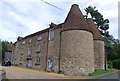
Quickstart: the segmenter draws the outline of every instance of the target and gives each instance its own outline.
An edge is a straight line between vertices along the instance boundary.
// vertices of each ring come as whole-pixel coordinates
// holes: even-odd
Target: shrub
[[[120,59],[117,59],[112,61],[113,65],[113,68],[118,69],[120,69]]]
[[[108,61],[107,64],[108,64],[108,68],[111,69],[113,68],[113,65],[112,61]]]

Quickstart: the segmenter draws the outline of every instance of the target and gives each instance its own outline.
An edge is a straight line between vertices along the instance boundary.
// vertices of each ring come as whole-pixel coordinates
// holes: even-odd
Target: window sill
[[[36,53],[40,53],[40,51],[36,51]]]
[[[41,65],[36,63],[35,63],[35,65]]]

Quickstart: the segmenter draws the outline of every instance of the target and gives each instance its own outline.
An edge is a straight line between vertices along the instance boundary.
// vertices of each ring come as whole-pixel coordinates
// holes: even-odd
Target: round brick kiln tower
[[[104,40],[100,33],[100,31],[99,31],[94,23],[95,22],[91,19],[93,18],[89,18],[85,21],[87,21],[88,25],[93,33],[93,37],[94,41],[93,39],[94,45],[94,53],[95,65],[95,69],[104,69],[105,60],[104,47]]]
[[[80,10],[78,5],[77,4],[73,4],[64,23],[62,32],[61,33],[61,51],[60,56],[61,54],[60,60],[61,58],[60,65],[60,69],[64,74],[69,75],[82,75],[90,73],[94,71],[94,56],[93,39],[93,35],[90,30],[83,16],[83,15]]]

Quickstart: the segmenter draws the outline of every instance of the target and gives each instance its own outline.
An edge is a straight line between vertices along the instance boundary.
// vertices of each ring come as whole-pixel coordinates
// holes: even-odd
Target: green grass
[[[106,69],[108,70],[101,69],[97,69],[92,73],[90,73],[86,75],[83,75],[86,77],[99,75],[108,73],[115,72],[115,69]]]

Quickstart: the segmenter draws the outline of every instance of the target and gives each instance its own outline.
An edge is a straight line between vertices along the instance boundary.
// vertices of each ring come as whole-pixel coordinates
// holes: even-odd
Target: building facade
[[[94,72],[95,69],[103,69],[104,67],[104,42],[102,37],[100,34],[99,30],[95,31],[97,28],[93,22],[90,21],[93,19],[87,20],[85,20],[81,11],[80,10],[78,5],[77,4],[73,4],[71,7],[71,8],[66,19],[63,23],[57,25],[53,23],[51,23],[49,28],[46,29],[27,36],[25,37],[18,37],[13,53],[12,60],[13,64],[18,66],[31,68],[44,71],[47,71],[59,73],[60,72],[67,75],[82,75]],[[96,39],[95,36],[101,37],[99,38],[101,39]],[[92,22],[92,27],[91,25]]]
[[[4,56],[3,63],[1,64],[6,65],[11,65],[12,53],[13,48],[14,50],[14,45],[12,44],[8,44],[6,47],[5,53]]]

